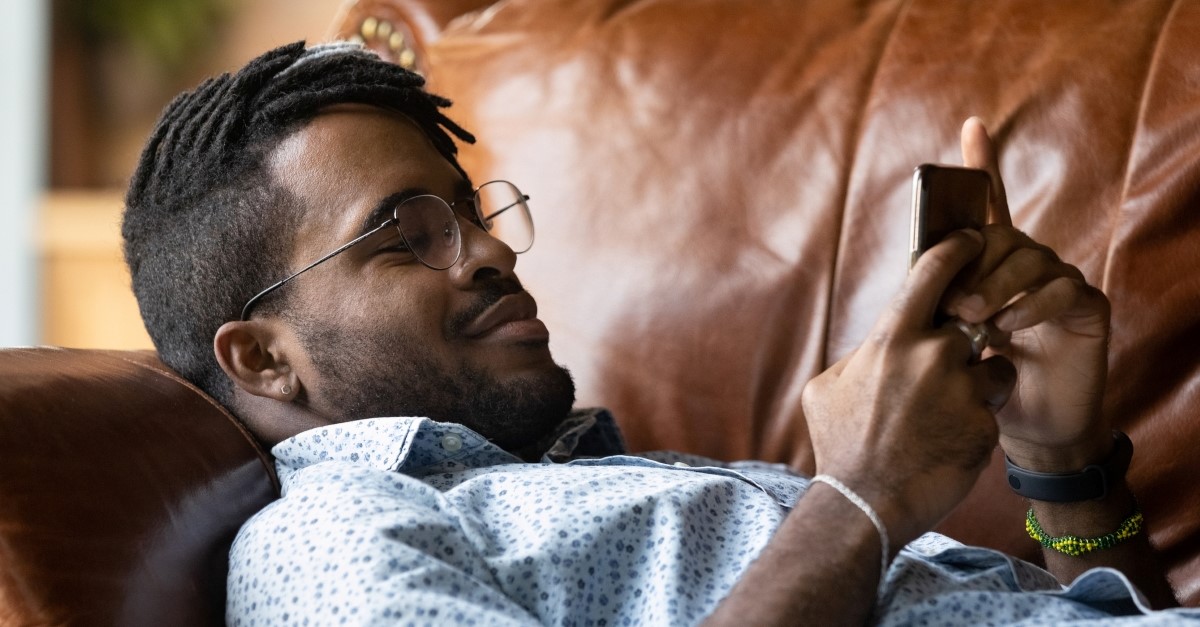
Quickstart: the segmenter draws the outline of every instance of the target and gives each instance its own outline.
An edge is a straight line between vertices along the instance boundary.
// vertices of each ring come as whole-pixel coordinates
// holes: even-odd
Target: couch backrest
[[[278,491],[270,462],[248,433],[222,408],[160,363],[152,353],[45,349],[0,349],[0,625],[223,625],[227,550],[242,522],[273,499]]]
[[[1200,234],[1200,3],[1164,1],[952,2],[933,0],[798,2],[791,0],[510,0],[504,2],[361,0],[348,5],[341,30],[423,70],[433,89],[456,101],[450,115],[479,136],[479,145],[464,149],[463,163],[476,179],[509,178],[532,196],[538,240],[516,269],[540,303],[556,355],[575,373],[581,403],[611,406],[635,448],[675,448],[722,458],[758,457],[812,466],[799,398],[805,382],[857,345],[905,277],[910,173],[919,162],[958,162],[958,126],[969,115],[981,116],[997,138],[1016,224],[1081,268],[1114,302],[1108,411],[1138,447],[1129,477],[1185,601],[1200,604],[1200,488],[1195,447],[1200,440]],[[1009,492],[995,463],[943,528],[965,540],[1037,556],[1020,523],[1025,504]]]

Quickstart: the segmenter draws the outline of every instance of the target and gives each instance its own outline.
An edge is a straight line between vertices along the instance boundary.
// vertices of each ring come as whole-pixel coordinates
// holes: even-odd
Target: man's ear
[[[283,402],[289,402],[297,396],[300,386],[299,378],[291,366],[283,342],[273,325],[256,320],[248,321],[233,321],[223,324],[216,332],[213,345],[215,356],[221,368],[240,389],[254,396],[269,398]]]

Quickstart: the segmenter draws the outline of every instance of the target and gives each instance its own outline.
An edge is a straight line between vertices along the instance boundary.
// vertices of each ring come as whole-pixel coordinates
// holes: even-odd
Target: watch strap
[[[1112,487],[1124,479],[1132,458],[1133,448],[1131,440],[1122,432],[1113,430],[1114,447],[1107,460],[1101,463],[1089,465],[1079,472],[1071,473],[1045,473],[1026,470],[1016,465],[1006,456],[1006,478],[1010,486],[1017,494],[1033,500],[1056,502],[1072,502],[1104,499]]]

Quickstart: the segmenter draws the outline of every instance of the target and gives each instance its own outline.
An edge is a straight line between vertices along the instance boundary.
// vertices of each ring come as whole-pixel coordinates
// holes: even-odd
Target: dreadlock
[[[306,48],[302,41],[267,52],[235,73],[214,77],[173,100],[165,109],[146,144],[128,190],[122,226],[125,256],[144,323],[163,361],[228,407],[232,398],[232,386],[212,354],[212,339],[221,324],[238,318],[241,306],[256,292],[285,274],[299,215],[294,198],[279,186],[267,170],[267,158],[283,139],[331,105],[350,103],[371,105],[400,112],[415,122],[445,159],[461,172],[454,138],[471,143],[474,138],[439,111],[451,103],[424,90],[424,79],[354,44],[338,43]],[[267,312],[279,310],[286,302],[286,293],[261,305]]]

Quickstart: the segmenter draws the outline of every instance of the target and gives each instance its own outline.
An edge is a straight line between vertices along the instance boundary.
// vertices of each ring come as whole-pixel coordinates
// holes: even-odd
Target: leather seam
[[[1174,0],[1158,26],[1157,34],[1143,78],[1136,117],[1130,139],[1119,201],[1111,225],[1107,249],[1099,287],[1104,293],[1108,293],[1108,286],[1115,255],[1115,242],[1119,226],[1125,222],[1123,214],[1133,176],[1136,146],[1141,135],[1149,105],[1151,86],[1159,71],[1166,30],[1179,9],[1180,3]]]
[[[846,233],[847,205],[850,194],[850,187],[860,151],[866,119],[865,110],[869,109],[874,97],[881,68],[891,49],[901,22],[911,6],[913,0],[903,0],[897,10],[874,65],[871,69],[869,82],[858,112],[854,117],[852,149],[841,186],[841,197],[838,205],[841,209],[837,225],[837,249],[834,256],[832,272],[833,278],[826,294],[826,301],[830,305],[826,308],[824,318],[821,322],[824,328],[822,335],[820,362],[826,368],[830,365],[828,349],[836,295],[844,266],[844,237]]]

